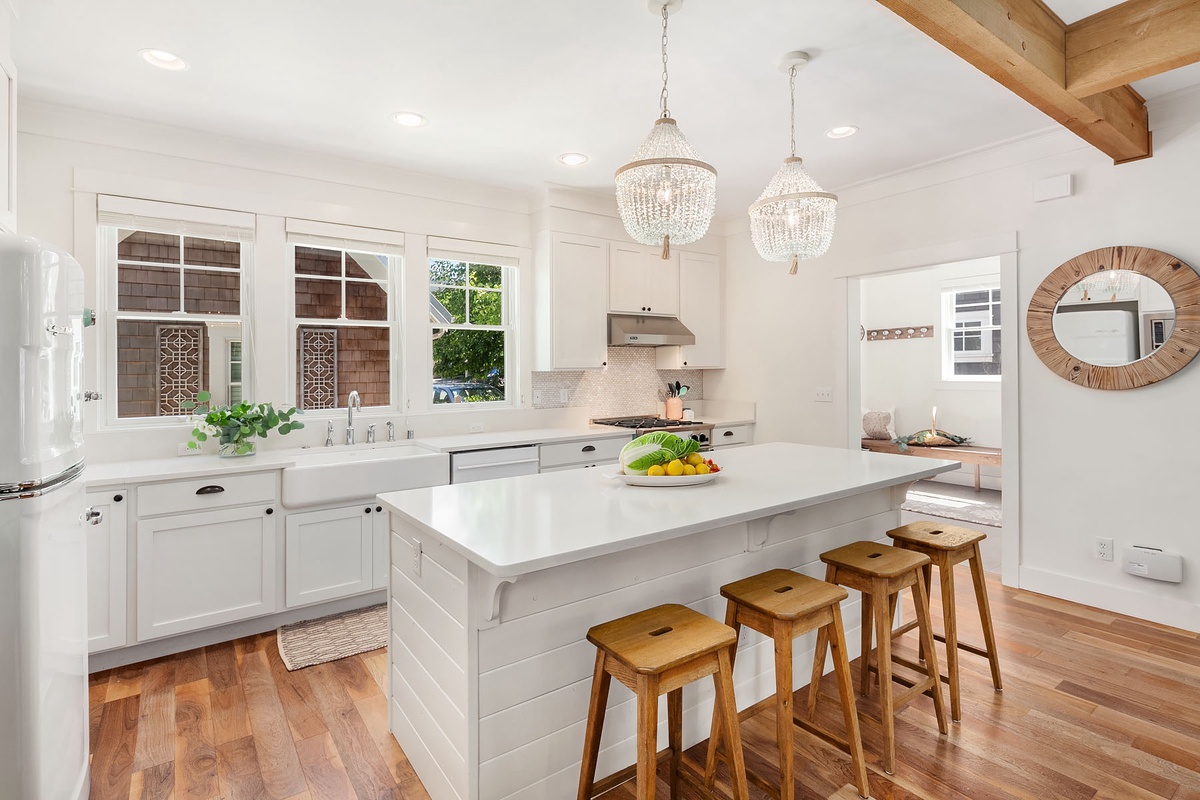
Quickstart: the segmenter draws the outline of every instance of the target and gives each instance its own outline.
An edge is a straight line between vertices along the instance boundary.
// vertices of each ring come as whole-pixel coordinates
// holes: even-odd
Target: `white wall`
[[[1200,203],[1193,184],[1200,168],[1200,90],[1162,99],[1153,109],[1155,157],[1119,167],[1066,132],[1056,132],[843,191],[835,245],[827,257],[802,266],[799,277],[789,278],[783,265],[763,263],[754,253],[747,233],[734,229],[728,243],[730,367],[705,383],[708,398],[745,397],[758,402],[760,442],[774,438],[831,445],[847,441],[832,407],[811,402],[814,387],[833,384],[845,393],[847,364],[846,288],[838,278],[938,263],[937,253],[1016,236],[1019,251],[1015,284],[1002,287],[1023,313],[1040,281],[1057,266],[1079,253],[1118,243],[1158,248],[1200,267],[1200,242],[1195,233]],[[1020,498],[1019,583],[1034,590],[1200,631],[1200,547],[1192,483],[1200,472],[1200,429],[1195,423],[1195,402],[1200,393],[1200,363],[1163,382],[1132,391],[1108,392],[1080,388],[1052,374],[1034,355],[1022,328],[1014,360],[1006,354],[1005,373],[1018,372]],[[1117,549],[1139,543],[1184,554],[1186,580],[1177,586],[1123,575],[1118,564],[1092,559],[1092,538],[1113,537]],[[1075,196],[1036,205],[1031,198],[1033,181],[1066,173],[1075,176]]]

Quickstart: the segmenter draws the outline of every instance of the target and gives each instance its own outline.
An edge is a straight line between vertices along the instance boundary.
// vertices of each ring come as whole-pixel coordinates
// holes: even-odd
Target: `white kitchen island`
[[[575,795],[595,652],[584,636],[591,625],[662,603],[676,602],[723,620],[722,584],[780,566],[823,578],[819,553],[852,541],[881,538],[896,524],[909,483],[958,468],[959,463],[774,442],[720,452],[722,471],[710,485],[662,488],[630,487],[591,469],[525,476],[379,495],[391,512],[390,665],[390,726],[433,800],[561,800]],[[634,762],[634,695],[615,684],[610,697],[597,776],[606,775]],[[735,672],[737,703],[743,709],[774,691],[771,641],[744,629]],[[707,739],[712,709],[711,681],[685,687],[684,746]],[[810,634],[797,645],[795,686],[807,685],[815,637]],[[856,656],[860,598],[853,592],[844,609],[851,658]]]

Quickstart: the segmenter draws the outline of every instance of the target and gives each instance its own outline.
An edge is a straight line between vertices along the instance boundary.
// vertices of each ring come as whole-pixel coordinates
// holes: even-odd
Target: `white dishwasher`
[[[510,447],[450,453],[450,482],[454,484],[531,474],[537,474],[539,470],[539,450],[537,444],[528,446]]]

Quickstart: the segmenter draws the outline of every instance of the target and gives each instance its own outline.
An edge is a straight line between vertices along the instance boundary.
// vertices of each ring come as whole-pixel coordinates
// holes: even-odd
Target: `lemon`
[[[680,460],[676,459],[668,463],[666,467],[666,474],[672,476],[678,476],[683,474],[684,470],[684,465]]]
[[[685,464],[682,468],[682,475],[689,476],[697,474],[697,467],[691,464]]]
[[[709,474],[711,471],[707,464],[703,463],[696,465],[694,474],[701,475]]]
[[[697,452],[689,454],[686,458],[686,463],[693,466],[697,466],[704,463],[704,458]]]
[[[666,475],[666,468],[662,465],[652,465],[647,471],[647,475],[651,477],[660,477]]]

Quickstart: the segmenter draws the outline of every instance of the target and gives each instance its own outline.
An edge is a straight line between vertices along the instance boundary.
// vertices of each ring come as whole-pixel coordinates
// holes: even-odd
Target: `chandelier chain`
[[[794,65],[789,68],[789,81],[791,97],[791,136],[790,140],[791,156],[795,158],[796,152],[795,127],[795,84],[797,72],[797,67]]]
[[[662,80],[663,84],[660,96],[660,101],[661,117],[665,119],[670,117],[668,106],[668,55],[667,51],[668,39],[668,14],[667,5],[665,2],[662,8],[662,24],[661,53],[663,69],[662,70]]]

